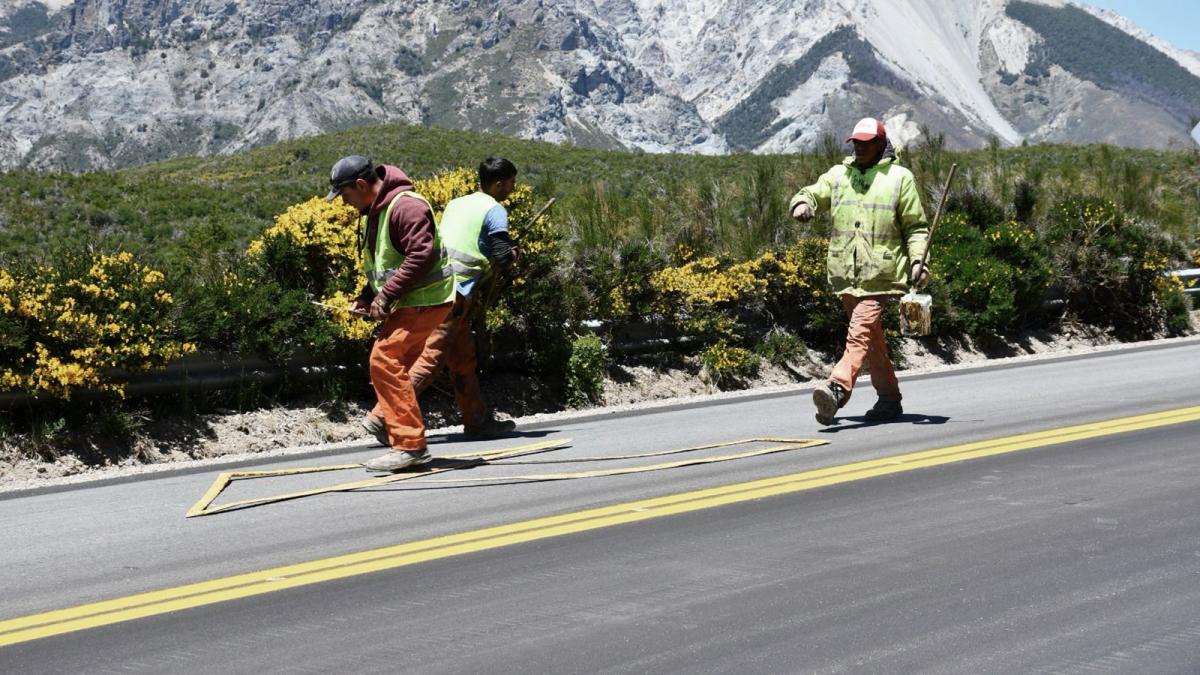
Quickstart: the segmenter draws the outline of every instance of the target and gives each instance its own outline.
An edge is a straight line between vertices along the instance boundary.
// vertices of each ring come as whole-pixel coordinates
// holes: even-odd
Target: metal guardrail
[[[312,362],[300,361],[287,366],[278,366],[256,358],[224,358],[219,355],[201,353],[186,356],[160,369],[139,373],[112,371],[112,380],[125,384],[125,392],[128,397],[145,397],[163,394],[197,393],[207,391],[234,388],[247,385],[268,385],[289,377],[300,379],[316,379],[327,375],[334,370],[342,370],[342,366],[319,366]],[[0,392],[0,411],[12,410],[41,403],[37,398],[24,393]],[[75,397],[85,400],[102,395],[99,391],[86,389],[76,392]]]
[[[330,374],[331,370],[344,370],[345,366],[318,366],[310,359],[302,359],[288,366],[273,365],[256,358],[225,358],[216,354],[195,354],[184,357],[160,370],[135,374],[122,374],[116,379],[125,383],[127,396],[141,397],[187,391],[198,392],[231,388],[251,384],[272,384],[288,376],[303,379],[316,379]],[[636,324],[625,327],[626,339],[606,346],[611,354],[634,355],[675,351],[694,347],[700,339],[689,335],[662,335],[662,327],[651,324]],[[1184,285],[1184,292],[1190,295],[1200,295],[1200,268],[1163,272],[1163,277],[1178,277]],[[0,412],[38,404],[38,399],[22,393],[0,392]],[[605,322],[588,319],[579,327],[600,334],[605,328]],[[98,392],[85,390],[78,393],[81,398],[96,396]],[[1061,299],[1049,303],[1062,304]]]
[[[1184,292],[1190,295],[1200,294],[1200,268],[1189,269],[1167,272],[1163,272],[1164,276],[1173,277],[1180,279],[1184,286]]]
[[[125,384],[126,397],[140,398],[166,394],[196,393],[234,388],[250,385],[272,385],[287,377],[299,380],[315,380],[346,369],[343,365],[318,366],[315,359],[303,357],[288,365],[277,365],[258,358],[236,358],[210,353],[200,353],[186,356],[160,369],[142,373],[111,372],[112,380]],[[610,354],[631,355],[681,350],[693,346],[699,338],[676,335],[661,336],[653,325],[634,325],[629,339],[608,345]],[[45,402],[24,393],[0,392],[0,414]],[[604,330],[605,324],[599,321],[584,321],[581,328],[597,333]],[[104,394],[95,390],[82,390],[75,393],[75,398],[87,400]],[[515,358],[516,354],[503,354],[493,357],[502,363]]]

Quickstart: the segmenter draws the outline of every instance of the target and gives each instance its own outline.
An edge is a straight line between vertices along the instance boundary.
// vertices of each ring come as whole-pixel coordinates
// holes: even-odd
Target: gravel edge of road
[[[40,495],[154,479],[243,468],[290,460],[325,457],[379,447],[373,440],[365,440],[293,447],[263,452],[167,463],[111,468],[100,473],[46,479],[33,486],[18,484],[0,487],[0,500]],[[804,393],[813,389],[813,382],[641,402],[608,407],[581,409],[527,416],[516,420],[522,432],[546,430],[560,424],[614,419],[733,403],[754,401]],[[1000,370],[1048,362],[1066,362],[1117,353],[1133,353],[1200,344],[1200,335],[1187,337],[1108,345],[993,359],[985,361],[900,371],[903,380],[917,380],[989,370]],[[429,436],[451,435],[461,432],[461,426],[428,429]]]

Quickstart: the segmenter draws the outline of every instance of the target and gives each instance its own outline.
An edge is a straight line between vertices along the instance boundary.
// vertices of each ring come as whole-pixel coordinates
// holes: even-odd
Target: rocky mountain
[[[546,0],[148,0],[0,0],[0,166],[74,170],[123,166],[188,154],[223,153],[328,130],[388,121],[466,128],[597,147],[694,152],[790,152],[838,138],[857,118],[870,114],[886,118],[895,134],[908,141],[926,130],[943,134],[951,147],[1045,141],[1102,142],[1148,147],[1183,147],[1200,111],[1200,56],[1170,46],[1117,15],[1058,0]]]

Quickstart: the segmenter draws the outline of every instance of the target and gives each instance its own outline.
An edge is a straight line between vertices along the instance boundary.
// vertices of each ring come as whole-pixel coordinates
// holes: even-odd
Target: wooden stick
[[[315,301],[311,301],[311,304],[324,308],[331,311],[346,313],[358,316],[370,316],[367,312],[356,310],[352,310]]]
[[[540,217],[556,202],[556,198],[551,198],[527,223],[526,227],[530,227],[535,224]]]
[[[485,292],[482,301],[477,303],[475,307],[477,311],[483,311],[495,301],[500,291],[510,280],[507,274],[498,271],[493,265],[484,276],[477,283],[477,288],[483,288]],[[556,202],[556,198],[552,198],[541,207],[527,223],[525,227],[532,227]]]
[[[943,192],[940,199],[927,239],[927,245],[920,262],[922,270],[926,268],[926,263],[933,239],[935,233],[942,216],[949,193],[951,185],[957,171],[958,163],[953,163],[946,180]]]

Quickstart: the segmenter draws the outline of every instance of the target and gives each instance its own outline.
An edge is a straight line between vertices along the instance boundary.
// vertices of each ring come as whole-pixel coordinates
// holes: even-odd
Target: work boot
[[[489,415],[481,424],[468,426],[464,424],[464,435],[469,439],[488,439],[500,437],[510,434],[516,430],[516,423],[511,420],[498,420]]]
[[[891,400],[879,399],[872,408],[865,413],[865,419],[872,421],[885,421],[892,420],[900,416],[903,412],[901,402],[896,400]]]
[[[837,410],[843,406],[848,397],[845,391],[839,384],[832,382],[825,382],[815,388],[813,394],[813,401],[816,408],[816,420],[821,424],[827,426],[832,424]]]
[[[883,399],[875,401],[875,406],[871,410],[867,411],[864,417],[872,422],[887,422],[887,420],[897,418],[904,414],[904,406],[900,406],[900,401],[891,401]]]
[[[368,472],[396,472],[420,466],[431,462],[431,457],[426,448],[419,451],[409,451],[398,449],[394,449],[381,456],[365,462],[363,466]]]
[[[389,447],[390,443],[384,422],[373,415],[369,415],[361,421],[362,427],[375,438],[380,445],[385,447]]]

